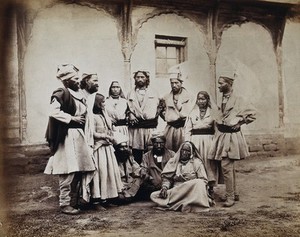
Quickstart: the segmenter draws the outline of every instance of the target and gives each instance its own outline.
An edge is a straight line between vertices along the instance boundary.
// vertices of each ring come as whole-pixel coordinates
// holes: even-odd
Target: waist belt
[[[128,124],[127,120],[125,119],[120,119],[122,120],[118,120],[113,124],[116,126],[124,126]]]
[[[209,128],[197,129],[192,129],[191,134],[194,135],[213,135],[214,133],[215,132],[213,127]]]
[[[185,121],[185,119],[179,119],[175,121],[167,122],[167,124],[173,127],[177,128],[184,127]]]
[[[84,129],[85,124],[81,124],[74,121],[72,121],[67,125],[69,129],[70,128],[79,128]]]
[[[152,119],[147,119],[149,120],[139,119],[138,123],[132,124],[129,123],[128,126],[131,128],[156,128],[158,124],[158,119],[156,118]]]
[[[237,131],[232,130],[232,126],[230,126],[222,124],[217,124],[217,127],[220,132],[227,133],[235,133],[240,131],[240,129],[236,130]]]

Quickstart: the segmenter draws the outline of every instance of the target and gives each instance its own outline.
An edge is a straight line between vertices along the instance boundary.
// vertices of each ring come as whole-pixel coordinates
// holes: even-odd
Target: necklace
[[[206,113],[206,109],[201,108],[200,111],[200,118],[203,119],[203,117],[204,117]]]
[[[187,164],[189,160],[180,160],[180,163],[184,165],[186,165]]]
[[[144,88],[138,88],[137,91],[139,95],[145,95],[146,93],[146,89]]]

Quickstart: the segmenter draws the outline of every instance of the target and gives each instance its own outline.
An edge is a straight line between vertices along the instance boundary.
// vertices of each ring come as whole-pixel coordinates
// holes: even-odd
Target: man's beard
[[[90,94],[94,93],[98,91],[98,87],[96,86],[89,86],[91,87],[87,87],[86,89]]]
[[[135,85],[137,88],[141,88],[146,86],[146,82],[142,81],[137,81],[136,80]]]
[[[160,149],[160,150],[153,148],[153,154],[158,156],[162,156],[164,153],[164,149]]]
[[[174,94],[179,94],[181,90],[181,88],[172,88],[173,95]]]
[[[72,90],[77,92],[79,89],[79,84],[69,84],[69,88]]]
[[[116,150],[115,153],[116,157],[118,162],[124,163],[125,162],[129,159],[130,155],[130,152],[128,150],[122,151]]]

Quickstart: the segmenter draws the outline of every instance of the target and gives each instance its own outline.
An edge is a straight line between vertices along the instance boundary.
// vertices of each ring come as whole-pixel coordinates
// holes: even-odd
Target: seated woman
[[[163,170],[162,175],[163,182],[161,190],[152,193],[150,197],[152,201],[158,204],[158,206],[165,210],[170,210],[186,212],[197,212],[207,210],[214,202],[209,198],[207,190],[207,177],[203,161],[193,143],[189,142],[184,142],[180,147],[180,148],[173,158],[171,158]]]

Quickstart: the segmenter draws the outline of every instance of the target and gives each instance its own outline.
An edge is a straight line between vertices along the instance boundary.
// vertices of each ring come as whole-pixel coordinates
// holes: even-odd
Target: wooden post
[[[126,0],[124,2],[122,14],[122,51],[124,58],[124,83],[125,87],[124,90],[128,93],[131,88],[131,65],[132,45],[132,28],[131,24],[132,6],[132,0]]]

